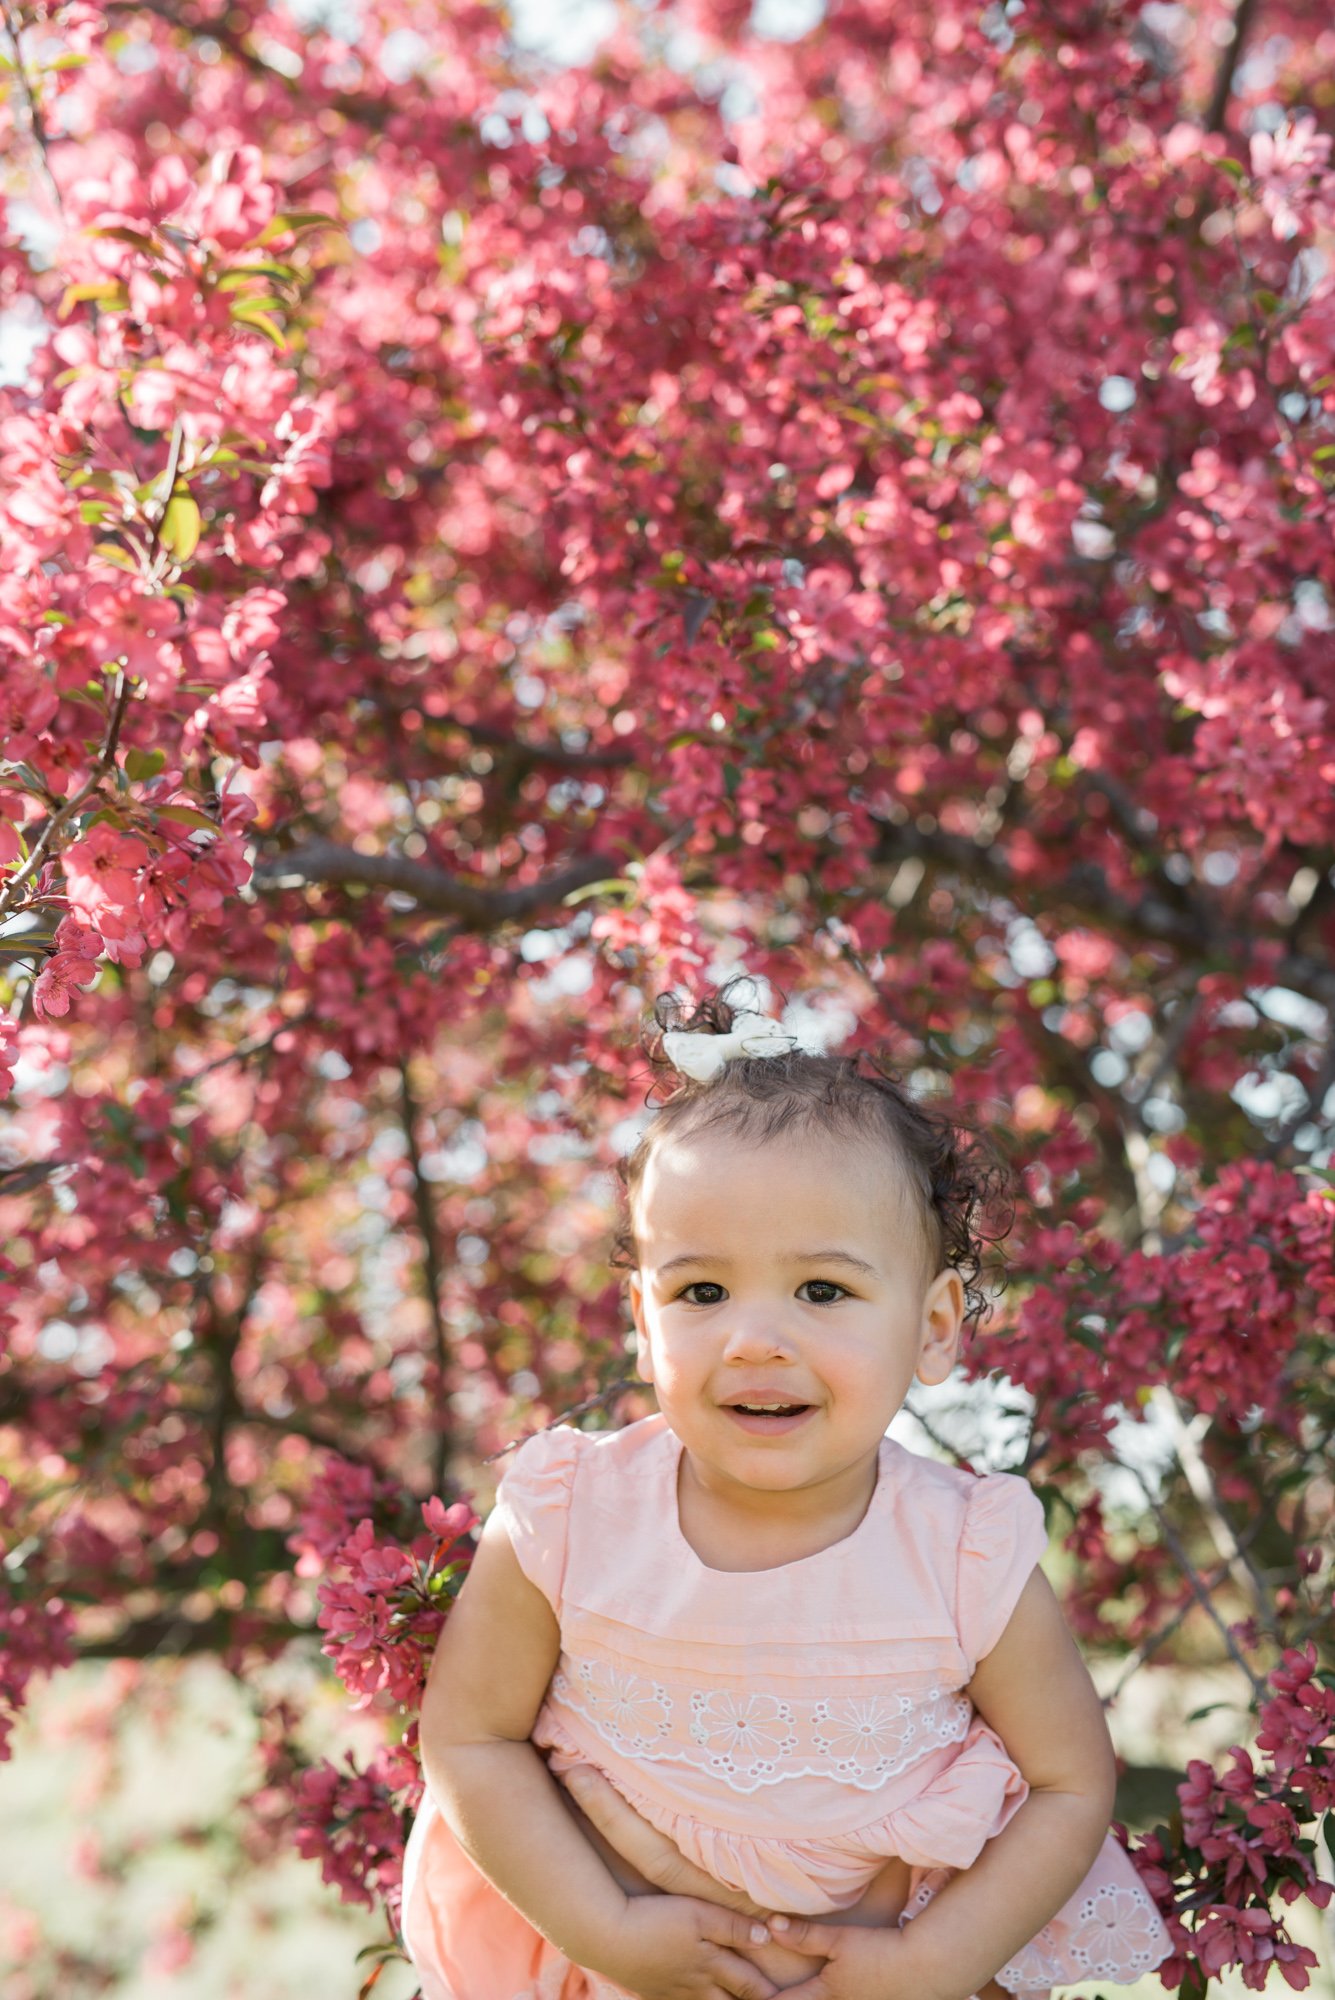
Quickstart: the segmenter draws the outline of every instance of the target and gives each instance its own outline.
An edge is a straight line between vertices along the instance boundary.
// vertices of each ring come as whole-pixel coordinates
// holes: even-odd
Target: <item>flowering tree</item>
[[[1219,1771],[1197,1760],[1133,1850],[1178,1945],[1164,1982],[1200,1996],[1223,1967],[1304,1987],[1314,1955],[1288,1937],[1286,1907],[1325,1901],[1314,1824],[1335,1805],[1329,1629],[1335,1204],[1326,1168],[1335,1078],[1335,665],[1333,32],[1321,1],[841,0],[796,40],[765,39],[740,0],[638,0],[582,72],[522,52],[499,8],[396,0],[286,10],[255,0],[3,0],[1,325],[33,336],[0,399],[0,1065],[11,1094],[1,1156],[0,1718],[8,1728],[33,1673],[79,1659],[217,1653],[237,1675],[317,1639],[387,1734],[370,1766],[311,1764],[285,1705],[263,1714],[254,1844],[296,1842],[350,1896],[394,1914],[403,1830],[419,1789],[408,1711],[465,1560],[480,1459],[621,1378],[623,1320],[606,1271],[606,1170],[644,1096],[632,1036],[649,997],[734,960],[893,1049],[923,1088],[949,1088],[999,1132],[1023,1185],[1004,1304],[967,1365],[1009,1383],[1019,1465],[1044,1493],[1081,1637],[1143,1674],[1181,1649],[1230,1661],[1257,1720]],[[1123,1462],[1145,1485],[1140,1531],[1118,1518],[1105,1474]]]

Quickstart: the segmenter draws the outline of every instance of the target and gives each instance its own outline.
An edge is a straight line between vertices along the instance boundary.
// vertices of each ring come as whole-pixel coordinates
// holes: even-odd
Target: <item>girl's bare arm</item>
[[[732,1948],[751,1939],[752,1923],[739,1914],[680,1896],[628,1899],[580,1832],[529,1737],[558,1656],[560,1633],[548,1602],[523,1574],[499,1516],[484,1532],[471,1574],[442,1632],[425,1691],[421,1717],[421,1750],[426,1782],[453,1834],[483,1874],[566,1957],[649,1996],[699,1993],[706,2000],[727,1992],[743,2000],[769,2000],[774,1987]]]
[[[1031,1788],[1029,1796],[1002,1832],[987,1843],[976,1861],[950,1881],[903,1931],[886,1941],[884,1969],[872,1971],[881,2000],[962,2000],[983,1990],[1001,1966],[1036,1936],[1084,1879],[1107,1834],[1114,1804],[1115,1762],[1101,1704],[1045,1576],[1035,1569],[998,1644],[978,1668],[968,1690],[977,1709],[995,1730]],[[827,1925],[797,1921],[783,1935],[800,1946],[829,1954],[829,1973],[802,1991],[801,2000],[857,1990],[852,1960],[868,1958],[869,1948]],[[848,1978],[839,1964],[842,1955],[849,1959]]]

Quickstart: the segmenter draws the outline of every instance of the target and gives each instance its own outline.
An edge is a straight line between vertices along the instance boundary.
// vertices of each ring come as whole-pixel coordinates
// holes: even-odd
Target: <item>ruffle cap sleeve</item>
[[[548,1600],[554,1611],[559,1611],[567,1552],[569,1511],[582,1434],[563,1426],[533,1435],[518,1449],[499,1486],[494,1512],[503,1522],[523,1573]]]
[[[968,1660],[969,1676],[1001,1638],[1032,1571],[1046,1550],[1048,1537],[1041,1502],[1025,1480],[1011,1473],[981,1476],[970,1493],[960,1545],[956,1603],[956,1623],[960,1644]]]

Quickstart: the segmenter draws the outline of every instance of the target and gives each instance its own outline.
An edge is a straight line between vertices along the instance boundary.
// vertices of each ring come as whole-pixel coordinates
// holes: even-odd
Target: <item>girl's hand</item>
[[[766,1921],[769,1915],[742,1892],[726,1888],[681,1854],[675,1844],[641,1817],[598,1771],[579,1765],[563,1778],[563,1795],[583,1831],[621,1887],[632,1898],[654,1891],[706,1901]],[[745,1955],[780,1990],[803,1985],[815,1968],[812,1958],[788,1947],[787,1939],[775,1933],[772,1943],[748,1945]],[[890,1921],[902,1905],[902,1899],[888,1913]],[[870,1914],[866,1921],[887,1920]]]
[[[695,1897],[764,1921],[769,1914],[743,1892],[728,1889],[682,1855],[674,1843],[629,1806],[611,1783],[592,1767],[576,1766],[560,1780],[575,1806],[583,1829],[622,1887],[634,1896],[652,1888],[669,1895]]]
[[[695,1898],[652,1895],[627,1899],[622,1921],[588,1970],[601,1974],[643,2000],[772,2000],[777,1990],[773,1983],[739,1952],[743,1946],[755,1947],[768,1941],[768,1930],[756,1920]]]
[[[967,2000],[963,1994],[948,1995],[930,1990],[924,1983],[921,1966],[914,1962],[900,1931],[791,1918],[778,1934],[784,1943],[826,1962],[807,1982],[787,1990],[783,2000]]]

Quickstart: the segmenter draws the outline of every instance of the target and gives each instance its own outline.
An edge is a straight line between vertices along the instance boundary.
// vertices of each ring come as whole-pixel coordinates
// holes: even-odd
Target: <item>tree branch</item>
[[[1226,126],[1228,107],[1234,77],[1251,29],[1259,12],[1259,0],[1240,0],[1233,17],[1233,38],[1222,54],[1204,121],[1204,129],[1209,132],[1223,132]]]
[[[515,889],[480,888],[437,866],[396,855],[368,855],[331,841],[318,839],[298,848],[257,861],[251,881],[258,890],[268,892],[306,885],[357,885],[394,891],[411,896],[420,908],[453,915],[467,930],[490,930],[560,904],[566,896],[616,872],[616,860],[607,856],[587,855],[560,872]]]
[[[1197,1603],[1217,1628],[1229,1655],[1247,1680],[1255,1697],[1261,1700],[1266,1690],[1266,1681],[1253,1672],[1226,1622],[1214,1603],[1213,1598],[1162,1507],[1156,1499],[1139,1468],[1127,1467],[1139,1483],[1165,1543],[1178,1563]]]
[[[1134,904],[1112,888],[1103,870],[1092,863],[1076,862],[1052,888],[1053,898],[1066,898],[1074,910],[1087,912],[1090,920],[1134,939],[1152,938],[1197,955],[1208,955],[1240,978],[1250,978],[1248,940],[1218,927],[1214,911],[1197,898],[1182,908],[1151,891]],[[871,863],[888,868],[912,856],[951,870],[967,879],[985,882],[1027,909],[1035,907],[1034,891],[1016,878],[999,854],[995,842],[981,843],[966,836],[919,829],[910,819],[900,825],[884,819]],[[1317,998],[1335,1010],[1335,966],[1304,952],[1289,952],[1267,978]]]
[[[244,1639],[267,1646],[315,1636],[309,1628],[289,1621],[221,1610],[195,1622],[178,1609],[132,1622],[113,1636],[76,1645],[79,1659],[144,1659],[152,1657],[181,1657],[203,1653],[220,1653]]]
[[[399,1063],[402,1121],[412,1174],[415,1205],[423,1248],[422,1273],[423,1289],[431,1319],[443,1414],[438,1417],[432,1468],[432,1493],[443,1491],[449,1456],[449,1433],[443,1418],[444,1388],[449,1359],[449,1341],[441,1300],[443,1268],[433,1203],[422,1169],[421,1155],[416,1133],[418,1109],[412,1091],[407,1057]]]
[[[466,722],[451,714],[437,714],[425,709],[420,701],[385,690],[368,696],[376,705],[399,716],[409,713],[420,715],[424,730],[437,729],[457,732],[479,747],[496,751],[502,759],[526,770],[540,765],[573,772],[595,772],[632,765],[636,754],[623,744],[574,750],[552,741],[534,742],[495,725],[477,721]]]
[[[2,0],[6,32],[13,49],[13,61],[40,177],[45,186],[57,216],[64,221],[63,199],[50,164],[44,119],[39,97],[26,70],[20,37],[23,24],[11,0]]]
[[[244,69],[272,86],[283,87],[295,101],[298,87],[308,96],[310,87],[307,77],[291,78],[272,67],[246,41],[243,34],[230,28],[226,13],[216,13],[197,23],[183,20],[162,0],[102,0],[107,13],[151,13],[173,31],[193,37],[206,36],[220,44]],[[349,120],[379,131],[388,123],[391,107],[384,101],[337,91],[325,94],[324,103]]]

